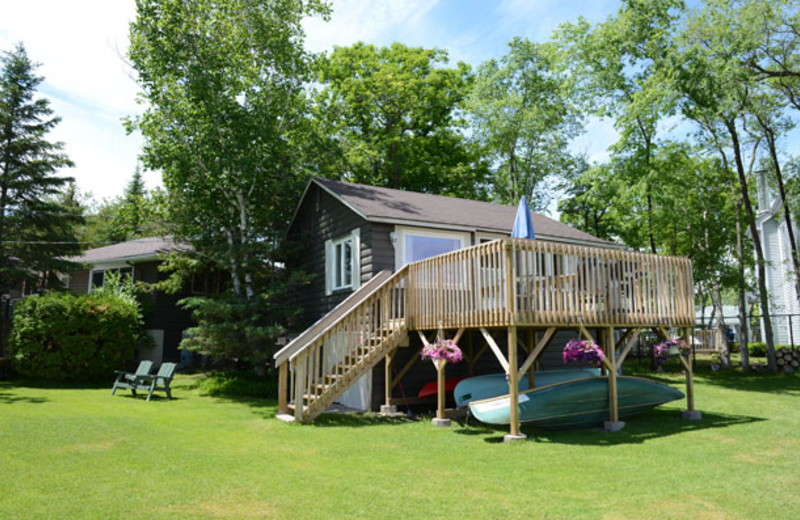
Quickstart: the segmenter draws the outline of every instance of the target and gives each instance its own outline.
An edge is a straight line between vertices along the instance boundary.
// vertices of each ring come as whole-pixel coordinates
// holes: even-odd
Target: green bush
[[[767,353],[767,347],[766,343],[760,342],[752,342],[748,344],[748,352],[751,357],[766,357]]]
[[[138,307],[135,302],[119,295],[108,293],[94,293],[83,295],[76,295],[61,293],[51,293],[43,296],[29,298],[19,303],[15,310],[9,344],[10,356],[18,373],[28,377],[50,380],[86,381],[113,376],[113,370],[121,367],[133,358],[137,347],[146,338]]]
[[[766,343],[760,342],[752,342],[748,344],[748,349],[750,357],[767,357],[767,347]],[[778,344],[774,345],[775,350],[785,347],[790,348],[790,345]]]
[[[273,397],[277,395],[277,381],[271,377],[261,377],[250,371],[216,371],[208,374],[201,384],[201,390],[208,395],[214,397],[237,398],[260,398]]]

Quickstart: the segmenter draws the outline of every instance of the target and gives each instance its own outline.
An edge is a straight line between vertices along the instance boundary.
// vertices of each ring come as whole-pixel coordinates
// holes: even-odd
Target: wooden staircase
[[[393,275],[388,271],[383,271],[361,287],[342,303],[275,355],[275,362],[280,372],[279,390],[281,395],[279,406],[281,413],[290,414],[299,422],[309,422],[319,415],[339,397],[357,380],[371,369],[408,336],[405,312],[407,305],[406,299],[407,271],[405,267]],[[286,398],[287,388],[290,399]]]

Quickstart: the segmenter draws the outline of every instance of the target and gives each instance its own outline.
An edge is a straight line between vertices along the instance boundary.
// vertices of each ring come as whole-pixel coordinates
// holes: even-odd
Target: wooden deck
[[[691,263],[689,259],[522,239],[504,239],[442,255],[411,264],[408,277],[410,290],[408,315],[409,329],[461,328],[523,326],[575,326],[581,323],[586,327],[625,326],[692,326],[694,318],[694,305]]]
[[[531,366],[557,329],[575,328],[588,338],[590,329],[602,331],[597,339],[606,351],[612,399],[612,421],[616,420],[615,374],[640,329],[649,328],[666,337],[670,328],[679,328],[686,338],[695,319],[691,263],[689,259],[540,241],[508,238],[444,254],[405,266],[393,274],[381,273],[275,356],[279,371],[279,407],[283,413],[292,412],[297,421],[311,421],[362,375],[373,368],[381,359],[386,359],[386,401],[390,403],[392,386],[411,366],[404,367],[394,379],[389,369],[395,348],[414,330],[425,343],[424,331],[455,330],[458,338],[467,329],[480,329],[509,375],[512,399],[516,398],[516,380]],[[516,348],[507,348],[507,359],[486,332],[487,327],[508,329],[508,345],[518,346],[518,329],[536,329],[543,333],[535,345],[531,341],[526,359],[518,363]],[[692,411],[691,372],[687,364],[688,407]],[[614,329],[626,329],[621,341],[615,345]],[[518,435],[518,425],[512,423],[511,436]]]

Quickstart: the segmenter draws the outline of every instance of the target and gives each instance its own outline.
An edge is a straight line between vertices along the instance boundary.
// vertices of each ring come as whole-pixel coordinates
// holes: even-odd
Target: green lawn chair
[[[172,399],[170,387],[177,365],[174,363],[162,363],[157,374],[138,378],[137,388],[143,390],[148,390],[147,402],[152,396],[154,391],[164,391],[168,399]]]
[[[135,397],[136,393],[136,389],[138,388],[139,378],[142,377],[148,376],[151,370],[153,365],[152,361],[147,360],[141,361],[134,374],[123,371],[115,371],[117,378],[113,385],[111,395],[115,394],[116,389],[121,388],[126,389],[130,389]]]

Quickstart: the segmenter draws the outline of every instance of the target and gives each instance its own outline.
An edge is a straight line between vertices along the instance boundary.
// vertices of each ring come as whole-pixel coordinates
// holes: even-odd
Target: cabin
[[[307,329],[274,356],[279,372],[279,407],[301,421],[309,421],[335,401],[358,408],[390,410],[397,406],[412,406],[422,385],[440,377],[432,363],[420,361],[420,348],[440,336],[454,339],[463,346],[468,362],[446,367],[448,377],[505,371],[512,382],[534,367],[560,364],[560,344],[579,335],[596,338],[610,353],[615,345],[622,360],[643,328],[652,328],[665,338],[673,327],[686,334],[694,320],[691,266],[687,259],[635,253],[541,215],[532,214],[537,240],[509,238],[518,208],[511,206],[314,178],[306,186],[290,225],[287,237],[298,245],[298,254],[286,264],[288,268],[302,268],[313,276],[309,287],[298,297]]]
[[[94,287],[103,286],[109,273],[117,273],[123,277],[129,277],[133,280],[151,283],[157,282],[165,276],[157,270],[165,255],[171,252],[185,252],[191,250],[190,245],[174,241],[172,237],[148,237],[87,250],[80,256],[69,259],[85,267],[75,271],[65,280],[65,284],[73,293],[84,294],[92,291]],[[151,294],[144,304],[145,327],[155,347],[137,352],[137,358],[151,360],[157,365],[163,362],[188,362],[181,358],[179,347],[185,329],[194,325],[189,312],[179,307],[177,301],[191,294],[195,294],[202,289],[193,283],[181,293],[173,295],[157,291]]]

